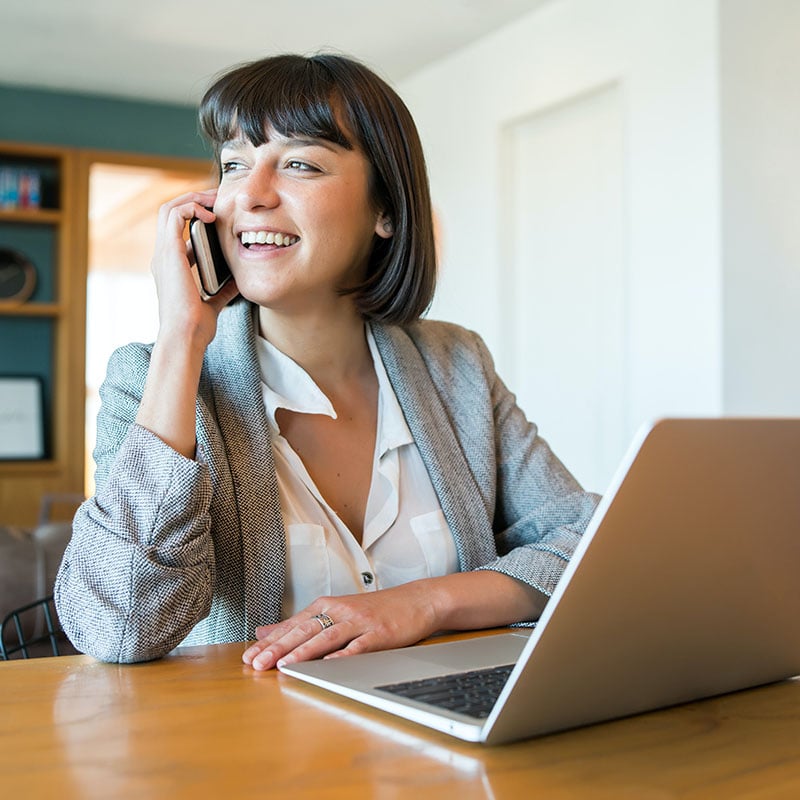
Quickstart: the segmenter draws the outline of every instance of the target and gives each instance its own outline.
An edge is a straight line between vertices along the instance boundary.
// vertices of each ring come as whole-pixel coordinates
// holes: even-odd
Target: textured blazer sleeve
[[[395,375],[395,387],[457,543],[463,570],[490,569],[509,575],[550,596],[596,507],[600,497],[584,491],[517,404],[515,396],[498,376],[489,351],[478,334],[448,323],[423,321],[401,332],[388,330],[383,333],[386,353]],[[417,364],[405,337],[411,340],[422,361]]]
[[[502,572],[525,582],[550,597],[592,516],[599,501],[599,496],[585,491],[540,435],[537,426],[528,420],[515,398],[496,373],[483,343],[478,341],[483,354],[492,405],[496,460],[496,495],[493,526],[498,558],[484,567]]]
[[[215,566],[209,514],[212,490],[207,467],[202,463],[183,457],[150,432],[134,423],[149,363],[149,347],[130,344],[113,354],[101,392],[102,404],[97,423],[96,464],[96,494],[80,507],[73,523],[73,534],[58,573],[55,592],[58,615],[67,635],[79,650],[109,662],[131,662],[159,658],[175,647],[210,610]]]

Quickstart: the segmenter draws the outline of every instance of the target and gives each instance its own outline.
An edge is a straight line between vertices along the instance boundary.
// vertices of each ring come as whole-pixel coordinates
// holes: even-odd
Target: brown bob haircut
[[[199,112],[201,130],[213,145],[217,158],[224,143],[241,135],[256,147],[266,143],[270,128],[283,136],[306,136],[328,140],[348,149],[360,148],[371,165],[371,201],[392,223],[394,232],[387,240],[375,235],[365,278],[359,285],[341,291],[353,294],[359,312],[368,320],[390,324],[405,324],[415,321],[430,307],[436,283],[436,264],[430,196],[426,166],[418,133],[408,108],[390,86],[367,67],[353,59],[335,54],[320,54],[309,57],[289,54],[274,56],[239,66],[220,76],[204,95]]]

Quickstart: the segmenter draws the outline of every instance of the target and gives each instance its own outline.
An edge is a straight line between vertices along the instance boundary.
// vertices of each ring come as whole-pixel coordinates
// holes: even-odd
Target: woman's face
[[[241,294],[259,305],[279,311],[300,312],[324,308],[326,304],[344,302],[337,290],[354,285],[362,278],[375,235],[386,237],[383,215],[369,200],[370,164],[358,149],[348,150],[327,140],[297,137],[284,137],[272,131],[266,144],[256,146],[245,140],[230,141],[221,149],[222,176],[214,207],[222,246]]]

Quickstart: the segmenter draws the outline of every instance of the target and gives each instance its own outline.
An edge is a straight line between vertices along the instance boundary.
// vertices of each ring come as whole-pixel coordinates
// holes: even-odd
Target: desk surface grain
[[[185,648],[160,661],[136,665],[103,664],[83,655],[0,663],[0,793],[3,797],[76,798],[284,797],[323,800],[362,798],[581,798],[660,800],[667,798],[800,798],[800,681],[796,680],[496,748],[464,743],[273,673],[256,673],[241,663],[242,644]]]

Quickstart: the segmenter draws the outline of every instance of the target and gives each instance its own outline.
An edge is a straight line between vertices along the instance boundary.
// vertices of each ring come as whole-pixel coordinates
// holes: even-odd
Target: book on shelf
[[[0,209],[6,210],[27,209],[39,209],[41,205],[41,175],[36,169],[7,166],[0,166]]]

